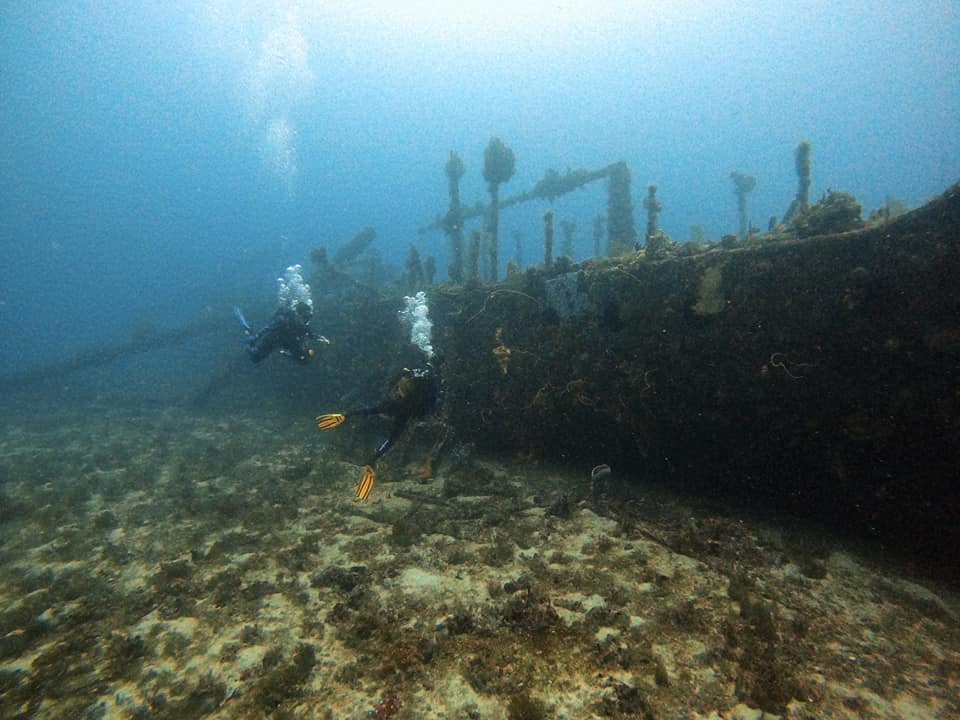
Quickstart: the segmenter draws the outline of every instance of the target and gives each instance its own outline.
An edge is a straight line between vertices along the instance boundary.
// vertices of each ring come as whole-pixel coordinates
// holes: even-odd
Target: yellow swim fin
[[[362,501],[367,499],[370,495],[374,486],[375,476],[375,472],[372,466],[368,465],[363,467],[363,472],[360,480],[355,488],[356,498]]]
[[[317,428],[322,431],[335,428],[345,421],[346,416],[341,413],[332,413],[328,414],[324,414],[316,417]]]

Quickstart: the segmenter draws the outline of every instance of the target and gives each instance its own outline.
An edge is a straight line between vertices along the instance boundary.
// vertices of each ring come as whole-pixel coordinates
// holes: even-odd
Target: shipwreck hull
[[[498,286],[436,292],[432,300],[448,385],[446,411],[460,438],[484,450],[583,465],[585,476],[591,466],[608,462],[622,479],[655,479],[737,497],[748,504],[790,510],[934,559],[945,557],[960,541],[960,372],[960,187],[955,186],[931,203],[885,224],[854,232],[650,261],[639,256],[546,271],[533,269]]]

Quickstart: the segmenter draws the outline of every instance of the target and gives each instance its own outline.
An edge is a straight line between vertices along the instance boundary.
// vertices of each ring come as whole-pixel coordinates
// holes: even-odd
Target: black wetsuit
[[[246,349],[250,358],[254,363],[258,363],[277,350],[301,363],[307,363],[311,356],[309,342],[315,338],[309,327],[309,316],[304,320],[304,314],[288,307],[282,307],[277,310],[269,323],[248,339]]]
[[[371,466],[391,448],[406,428],[410,420],[424,417],[434,411],[442,401],[442,384],[440,376],[433,366],[428,364],[425,368],[404,369],[393,384],[386,398],[379,404],[350,412],[346,415],[383,415],[393,418],[393,426],[387,439],[380,444],[367,464]]]

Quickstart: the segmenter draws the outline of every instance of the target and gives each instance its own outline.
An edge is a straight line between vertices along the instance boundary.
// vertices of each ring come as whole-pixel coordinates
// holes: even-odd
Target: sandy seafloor
[[[780,527],[731,513],[720,514],[633,478],[617,468],[605,488],[592,488],[587,472],[521,460],[493,461],[455,450],[429,474],[416,453],[399,448],[387,457],[371,501],[358,503],[351,492],[360,468],[347,460],[378,438],[319,435],[308,418],[197,415],[183,409],[91,409],[6,417],[0,429],[0,718],[370,718],[960,718],[960,604],[956,595],[929,579],[896,569],[809,528]]]

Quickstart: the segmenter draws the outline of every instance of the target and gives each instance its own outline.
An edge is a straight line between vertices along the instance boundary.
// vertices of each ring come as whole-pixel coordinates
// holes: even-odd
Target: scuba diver
[[[409,329],[410,342],[422,352],[426,361],[425,366],[417,369],[404,368],[392,384],[386,396],[379,404],[341,413],[328,413],[316,417],[317,429],[324,431],[337,427],[349,417],[355,415],[383,415],[393,418],[393,424],[390,434],[377,448],[365,465],[360,479],[355,489],[356,499],[363,501],[371,495],[375,479],[375,464],[396,442],[403,433],[411,419],[423,418],[438,408],[442,401],[443,389],[438,367],[440,363],[433,364],[434,351],[431,341],[432,327],[426,295],[423,291],[403,298],[405,306],[398,314],[400,322]],[[435,451],[443,444],[442,440],[435,447]]]
[[[234,308],[234,313],[246,332],[246,350],[252,362],[259,363],[276,350],[302,364],[306,363],[317,353],[310,343],[331,344],[328,339],[311,331],[309,325],[313,312],[313,304],[309,288],[300,274],[300,264],[286,268],[285,278],[278,278],[278,307],[268,324],[255,333],[238,306]]]
[[[246,349],[250,358],[254,363],[258,363],[270,355],[274,350],[303,364],[309,361],[317,352],[310,342],[325,344],[331,343],[326,337],[311,332],[309,326],[313,309],[305,303],[299,303],[293,308],[279,307],[268,324],[254,334],[239,308],[235,307],[234,312],[247,334]]]
[[[389,435],[376,449],[365,465],[360,480],[355,489],[357,500],[366,500],[371,494],[375,479],[375,464],[396,442],[407,427],[410,420],[423,418],[434,411],[442,402],[442,382],[437,368],[428,361],[424,367],[414,369],[404,368],[390,387],[385,398],[376,405],[345,412],[323,414],[316,418],[318,429],[324,431],[338,427],[349,417],[357,416],[384,415],[393,419],[393,425]]]

